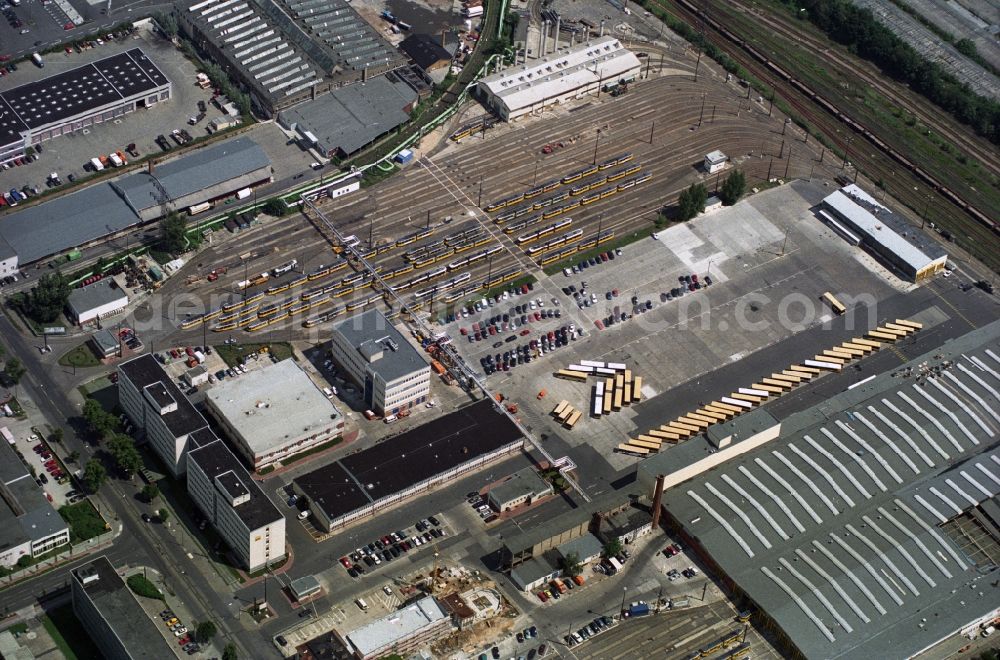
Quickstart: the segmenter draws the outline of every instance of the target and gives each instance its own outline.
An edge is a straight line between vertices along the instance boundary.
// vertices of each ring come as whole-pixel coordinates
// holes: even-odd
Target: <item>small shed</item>
[[[208,382],[208,372],[203,365],[199,365],[187,370],[184,375],[184,379],[190,386],[195,387]]]
[[[289,586],[289,590],[291,594],[296,601],[301,601],[317,594],[321,591],[321,585],[317,579],[311,575],[306,575],[291,582]]]
[[[706,171],[710,174],[718,172],[725,168],[728,158],[724,153],[719,150],[712,151],[705,156],[704,165]]]
[[[116,355],[119,347],[119,341],[109,329],[103,329],[95,333],[91,338],[91,344],[97,355],[102,358],[108,358]]]

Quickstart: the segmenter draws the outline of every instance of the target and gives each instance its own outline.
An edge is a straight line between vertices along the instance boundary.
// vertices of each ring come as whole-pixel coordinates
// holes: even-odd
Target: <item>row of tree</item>
[[[34,288],[27,292],[17,293],[11,297],[10,304],[31,319],[39,323],[50,323],[55,321],[65,307],[72,289],[66,277],[59,272],[41,276]]]
[[[680,221],[688,221],[704,211],[708,195],[705,185],[701,183],[694,183],[679,194],[676,217]],[[734,170],[728,176],[719,190],[718,196],[724,205],[730,206],[735,204],[741,197],[745,191],[746,183],[745,175],[738,170]]]
[[[142,469],[144,465],[141,455],[136,448],[133,438],[123,433],[120,420],[114,415],[106,411],[96,400],[88,398],[84,404],[82,413],[88,429],[103,445],[104,450],[117,470],[126,478],[130,478]],[[106,480],[107,472],[103,464],[98,459],[91,459],[84,465],[83,478],[85,486],[92,492],[96,492]]]
[[[831,38],[874,63],[895,79],[906,84],[992,142],[1000,144],[1000,103],[977,94],[937,63],[927,59],[878,20],[871,10],[858,6],[849,0],[784,0],[799,10],[798,15],[807,18]]]

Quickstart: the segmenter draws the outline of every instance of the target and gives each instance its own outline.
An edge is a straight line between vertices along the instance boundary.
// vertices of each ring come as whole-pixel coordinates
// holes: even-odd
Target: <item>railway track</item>
[[[898,199],[908,202],[919,212],[922,205],[925,219],[936,222],[942,230],[948,230],[948,236],[995,269],[1000,265],[1000,258],[987,247],[995,244],[998,230],[992,211],[986,212],[972,205],[934,176],[889,145],[867,128],[850,117],[836,105],[812,90],[729,29],[688,0],[656,0],[666,9],[694,25],[706,25],[723,38],[715,41],[718,47],[745,66],[754,75],[772,83],[777,92],[808,121],[819,128],[842,149],[849,153],[850,158],[874,181],[881,181],[888,191]],[[845,129],[875,147],[875,154],[855,138],[853,142],[840,130]],[[914,184],[922,184],[926,189],[922,195]]]

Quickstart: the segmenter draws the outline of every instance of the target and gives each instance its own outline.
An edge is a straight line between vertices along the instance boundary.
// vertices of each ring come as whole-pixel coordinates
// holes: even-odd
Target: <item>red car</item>
[[[543,592],[541,592],[541,591],[537,593],[538,598],[543,602],[545,602],[548,600],[548,596]]]
[[[190,357],[194,357],[194,352],[193,348],[189,346],[185,348],[185,353]]]
[[[178,645],[182,647],[191,642],[191,640],[190,636],[186,635],[184,636],[178,640]]]
[[[468,334],[468,332],[467,328],[463,327],[461,328],[460,329],[460,334],[464,336]]]
[[[521,336],[525,336],[529,334],[529,329],[525,328],[520,333]]]
[[[50,459],[46,461],[45,460],[44,465],[47,467],[54,467],[58,465],[54,459]]]
[[[339,562],[346,568],[350,568],[352,565],[349,559],[346,556],[339,558]]]

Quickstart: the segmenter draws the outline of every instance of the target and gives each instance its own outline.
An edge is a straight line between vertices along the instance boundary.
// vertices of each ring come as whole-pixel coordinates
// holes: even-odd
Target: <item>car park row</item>
[[[187,655],[193,655],[201,650],[201,646],[193,639],[190,631],[174,614],[170,609],[160,611],[159,615],[163,623],[177,639],[177,643]]]
[[[440,520],[433,515],[414,523],[412,531],[408,528],[389,533],[371,542],[340,558],[339,562],[352,578],[358,578],[366,573],[366,569],[373,569],[385,562],[389,563],[395,559],[435,540],[446,536],[447,532],[441,528]]]

